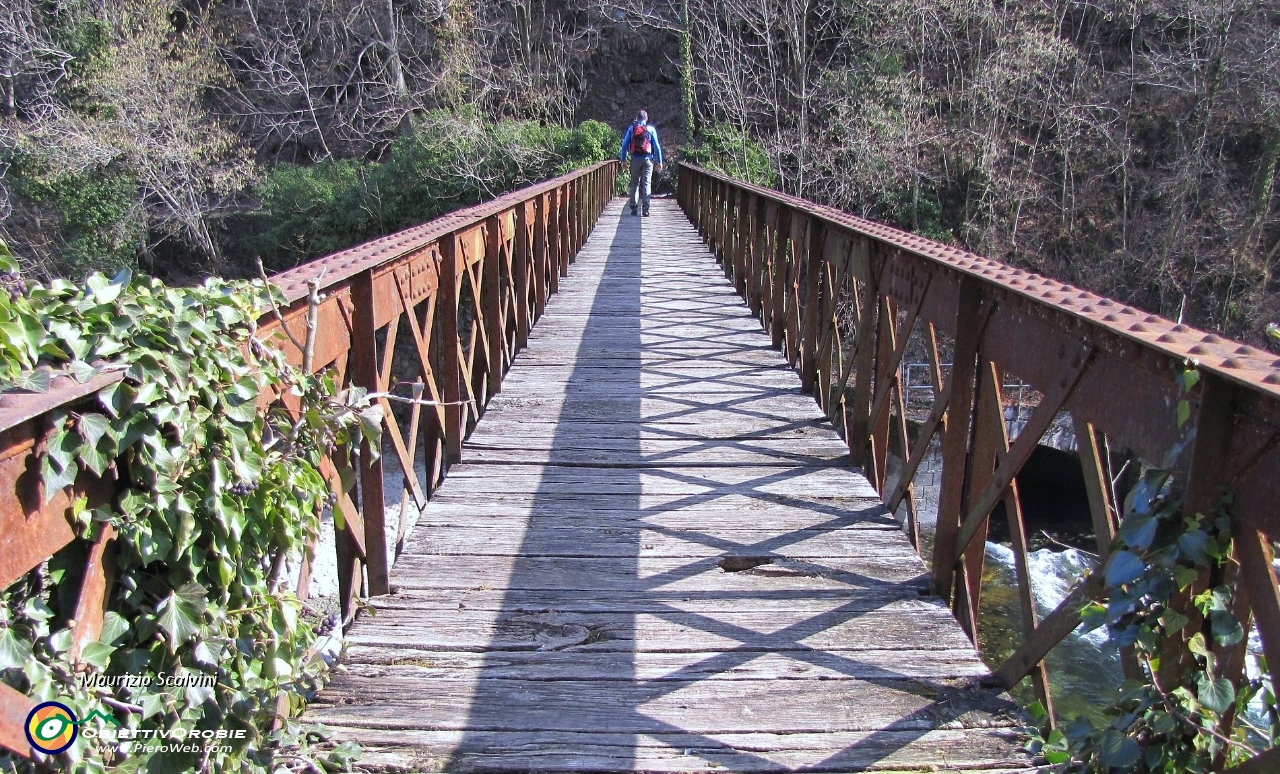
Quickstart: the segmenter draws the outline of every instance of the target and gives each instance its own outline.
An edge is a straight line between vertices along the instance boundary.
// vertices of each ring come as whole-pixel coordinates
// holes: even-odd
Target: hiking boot
[[[636,216],[639,214],[637,208],[633,207],[631,209],[631,214],[632,216]]]
[[[646,217],[650,217],[650,213],[647,209],[643,211],[643,216]]]

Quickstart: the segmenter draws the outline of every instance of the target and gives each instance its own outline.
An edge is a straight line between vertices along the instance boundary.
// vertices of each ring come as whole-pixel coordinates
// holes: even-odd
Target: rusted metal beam
[[[361,512],[364,521],[369,593],[374,596],[386,595],[390,588],[385,526],[384,481],[380,449],[374,449],[367,440],[361,442],[359,471]],[[376,346],[376,315],[371,272],[366,272],[354,278],[353,291],[355,332],[352,338],[352,378],[354,383],[372,393],[380,390]]]
[[[0,588],[7,586],[75,539],[72,508],[78,498],[86,497],[91,508],[110,500],[114,485],[87,473],[78,476],[75,484],[47,497],[40,474],[40,458],[45,431],[43,419],[31,419],[0,434],[0,529]]]
[[[442,393],[445,404],[445,450],[446,464],[453,464],[461,459],[462,424],[461,387],[462,382],[460,348],[458,341],[458,298],[457,255],[456,240],[451,238],[442,243],[441,258],[441,286],[439,303],[441,311],[436,315],[441,339],[441,372],[439,376],[443,383]]]
[[[1008,452],[1001,456],[995,475],[975,499],[959,532],[957,561],[991,511],[1003,496],[1035,449],[1041,438],[1065,403],[1079,378],[1087,367],[1092,351],[1092,347],[1080,346],[1074,351],[1059,350],[1058,357],[1063,366],[1063,372],[1053,387],[1046,393]]]
[[[963,281],[955,328],[957,332],[949,384],[950,395],[947,404],[947,429],[943,439],[943,478],[939,497],[932,568],[934,592],[944,599],[951,599],[959,525],[965,502],[965,487],[971,421],[974,399],[974,381],[977,355],[986,317],[982,309],[982,289],[980,283],[970,278]]]
[[[32,758],[32,751],[26,738],[26,722],[28,715],[36,708],[36,703],[23,694],[0,681],[0,746],[12,751],[25,758]]]
[[[826,230],[822,223],[815,221],[809,228],[806,248],[802,260],[805,290],[802,305],[802,323],[800,365],[802,388],[809,393],[814,393],[817,375],[817,356],[820,333],[819,329],[820,315],[822,309],[821,278],[825,270]]]
[[[99,535],[90,547],[81,582],[81,587],[75,608],[73,634],[69,657],[76,660],[84,646],[99,639],[104,620],[111,586],[114,580],[116,531],[111,524],[105,523],[99,526]]]
[[[1103,591],[1103,580],[1100,571],[1090,573],[1057,607],[1037,625],[1034,634],[1026,638],[995,672],[995,676],[1006,686],[1011,687],[1015,685],[1041,663],[1051,649],[1073,632],[1081,623],[1080,610]]]

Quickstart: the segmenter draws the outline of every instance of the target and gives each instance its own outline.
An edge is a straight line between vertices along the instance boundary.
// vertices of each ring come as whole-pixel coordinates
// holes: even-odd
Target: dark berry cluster
[[[327,636],[335,629],[339,617],[337,612],[328,615],[320,622],[316,629],[317,636]]]
[[[241,481],[234,484],[228,488],[230,494],[242,497],[248,496],[254,492],[258,485],[256,481]]]
[[[0,289],[8,293],[11,301],[15,301],[25,293],[25,284],[18,273],[15,271],[6,271],[0,275]]]

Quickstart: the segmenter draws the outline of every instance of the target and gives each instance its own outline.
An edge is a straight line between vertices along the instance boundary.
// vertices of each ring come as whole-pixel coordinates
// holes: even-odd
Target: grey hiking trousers
[[[630,161],[630,193],[629,202],[633,214],[641,204],[645,213],[650,210],[651,185],[654,166],[652,157],[642,157],[638,158],[633,156]]]

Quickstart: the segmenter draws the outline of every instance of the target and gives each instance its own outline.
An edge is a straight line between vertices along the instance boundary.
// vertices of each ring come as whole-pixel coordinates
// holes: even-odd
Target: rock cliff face
[[[574,117],[576,123],[590,119],[604,122],[622,131],[641,108],[647,110],[652,124],[658,128],[664,152],[671,160],[684,143],[685,135],[680,116],[678,49],[672,36],[655,30],[632,28],[622,22],[601,28],[598,44],[591,51],[580,88],[582,95]]]

